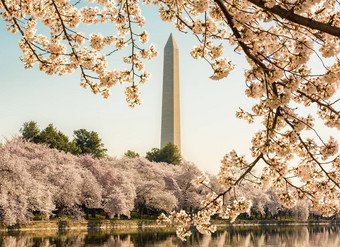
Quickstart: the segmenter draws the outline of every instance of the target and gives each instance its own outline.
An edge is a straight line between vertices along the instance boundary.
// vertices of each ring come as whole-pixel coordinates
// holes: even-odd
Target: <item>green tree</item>
[[[145,157],[150,161],[161,162],[163,162],[161,158],[160,149],[158,148],[152,148],[152,150],[148,152],[147,152]]]
[[[60,131],[57,130],[53,125],[54,124],[49,124],[45,129],[41,131],[39,135],[36,136],[34,142],[39,143],[44,143],[48,144],[50,148],[53,148],[67,152],[72,152],[70,153],[76,154],[79,152],[75,144],[75,143],[69,141],[69,139],[65,134]]]
[[[80,154],[91,154],[96,158],[101,158],[106,156],[107,149],[104,148],[104,145],[96,132],[92,131],[88,131],[85,129],[74,130],[74,141],[75,145],[79,148],[80,152]]]
[[[181,163],[182,158],[179,150],[177,146],[171,142],[167,144],[167,145],[160,149],[158,148],[154,148],[149,152],[146,153],[146,158],[150,161],[161,162],[165,162],[171,164],[177,165]]]
[[[124,154],[125,157],[133,159],[134,158],[140,157],[140,155],[138,153],[131,150],[129,150],[125,153]]]
[[[37,124],[37,122],[33,121],[28,121],[30,122],[25,122],[20,130],[21,133],[23,138],[26,140],[30,140],[31,141],[36,142],[36,139],[39,134],[40,134],[40,130]]]

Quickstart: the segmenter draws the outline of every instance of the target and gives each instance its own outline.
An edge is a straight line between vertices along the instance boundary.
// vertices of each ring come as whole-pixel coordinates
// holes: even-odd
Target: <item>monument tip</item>
[[[173,36],[172,31],[169,36],[168,40],[165,46],[165,48],[174,48],[178,49],[178,47]]]

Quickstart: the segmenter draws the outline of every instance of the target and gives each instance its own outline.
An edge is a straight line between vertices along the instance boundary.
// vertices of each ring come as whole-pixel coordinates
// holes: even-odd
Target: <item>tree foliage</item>
[[[74,130],[74,140],[75,144],[80,150],[80,154],[90,154],[97,158],[101,158],[105,156],[107,151],[108,150],[104,148],[104,145],[96,132],[92,131],[88,131],[84,129]]]
[[[23,138],[29,141],[36,143],[43,143],[47,144],[50,148],[54,148],[65,152],[69,152],[76,155],[85,154],[89,154],[97,158],[101,158],[106,156],[107,149],[104,148],[104,145],[96,132],[92,131],[88,131],[84,129],[74,130],[74,138],[71,142],[65,134],[55,128],[53,124],[49,124],[45,129],[41,130],[38,127],[37,123],[33,121],[29,121],[24,123],[22,128],[20,130]]]
[[[157,148],[153,148],[151,151],[147,152],[145,157],[150,161],[159,162],[164,162],[170,164],[179,165],[181,162],[182,158],[180,152],[178,148],[175,144],[171,143],[169,143],[161,149]]]
[[[48,74],[62,74],[71,73],[80,68],[82,87],[90,87],[93,92],[108,97],[110,88],[125,81],[131,83],[125,90],[126,100],[131,107],[141,103],[139,85],[144,83],[149,75],[144,69],[144,60],[153,58],[158,54],[153,45],[145,47],[150,35],[144,30],[136,31],[145,26],[145,19],[141,13],[140,3],[157,6],[161,21],[173,22],[178,31],[192,33],[198,41],[191,51],[193,58],[207,61],[213,71],[211,79],[218,80],[226,77],[236,67],[224,55],[224,46],[244,54],[249,66],[245,73],[246,86],[245,95],[257,101],[250,109],[237,111],[237,116],[251,123],[258,118],[263,124],[263,128],[254,133],[251,145],[252,160],[248,161],[242,156],[233,151],[224,157],[218,182],[226,191],[209,195],[202,203],[201,211],[189,216],[182,212],[170,218],[181,224],[195,224],[200,232],[207,233],[214,229],[209,222],[210,216],[217,214],[224,218],[235,219],[236,215],[249,210],[251,203],[248,199],[238,200],[227,206],[222,198],[248,175],[262,189],[269,187],[275,188],[277,196],[285,207],[291,208],[300,200],[308,199],[312,204],[312,208],[328,217],[340,211],[340,158],[337,139],[321,133],[319,123],[329,129],[340,130],[339,98],[340,72],[339,52],[340,22],[339,1],[333,0],[240,0],[204,0],[190,1],[186,0],[172,1],[165,0],[145,1],[132,0],[118,1],[95,1],[91,7],[79,7],[71,1],[50,0],[34,1],[12,1],[0,0],[1,17],[7,22],[7,30],[21,34],[19,45],[23,53],[22,59],[26,68],[32,68],[36,62],[40,69]],[[131,67],[127,70],[109,70],[105,54],[112,54],[127,46],[132,53],[122,59]],[[115,28],[115,33],[104,36],[99,33],[86,35],[76,28],[81,24],[95,24],[110,22]],[[195,182],[208,186],[208,178],[203,174]],[[182,239],[190,233],[182,226],[177,232]],[[252,173],[259,163],[265,164],[260,175]],[[235,166],[244,172],[239,177],[232,173]],[[41,24],[50,32],[46,35],[37,30]]]
[[[74,144],[74,143],[69,141],[69,139],[65,134],[60,131],[57,130],[53,125],[54,124],[49,124],[46,128],[41,131],[34,139],[31,139],[36,143],[44,143],[48,144],[50,148],[53,148],[67,152],[73,153],[77,153],[78,152],[77,148]]]
[[[140,155],[138,153],[131,150],[128,150],[125,154],[124,152],[124,156],[131,159],[140,157]]]
[[[35,142],[37,137],[40,133],[40,130],[37,124],[37,122],[33,121],[28,121],[30,122],[25,122],[20,130],[21,133],[23,138],[27,140],[31,140],[31,141]]]

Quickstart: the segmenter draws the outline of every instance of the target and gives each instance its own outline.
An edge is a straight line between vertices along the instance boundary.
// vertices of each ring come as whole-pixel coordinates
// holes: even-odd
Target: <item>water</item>
[[[176,236],[174,232],[161,232],[141,231],[134,233],[110,233],[67,232],[60,234],[55,234],[42,231],[30,233],[26,232],[8,233],[0,232],[0,247],[76,247],[80,246],[103,247],[141,247],[145,246],[164,247],[178,246],[217,247],[227,246],[240,247],[257,247],[264,246],[297,247],[340,247],[340,226],[314,226],[310,227],[304,226],[267,227],[250,227],[246,228],[236,227],[228,228],[224,230],[220,230],[210,236],[200,234],[196,232],[185,242],[180,241]]]

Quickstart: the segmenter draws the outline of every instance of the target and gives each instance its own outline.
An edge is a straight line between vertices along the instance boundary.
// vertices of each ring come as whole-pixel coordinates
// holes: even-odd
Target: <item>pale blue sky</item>
[[[209,65],[202,61],[193,59],[189,53],[196,41],[192,35],[180,33],[173,28],[173,24],[161,22],[154,7],[146,9],[145,14],[147,21],[146,29],[151,33],[151,43],[155,44],[160,53],[157,58],[146,64],[146,69],[152,73],[152,77],[142,88],[143,105],[131,110],[125,101],[124,89],[125,85],[116,86],[112,88],[112,96],[108,99],[104,99],[99,95],[94,95],[88,89],[84,89],[79,86],[79,70],[76,74],[59,77],[55,76],[48,76],[37,69],[25,70],[23,64],[20,60],[21,52],[18,46],[19,35],[14,35],[6,31],[4,22],[0,21],[1,38],[0,65],[1,76],[0,89],[0,136],[2,140],[18,134],[23,122],[32,120],[37,121],[40,127],[44,128],[50,123],[72,138],[73,130],[84,128],[98,132],[111,156],[122,156],[128,149],[133,150],[143,155],[152,148],[160,146],[162,72],[163,66],[163,47],[172,31],[180,51],[180,78],[181,124],[182,152],[184,159],[194,162],[200,169],[214,173],[218,172],[221,160],[225,154],[233,149],[245,154],[249,154],[251,134],[258,127],[249,125],[244,121],[236,118],[235,113],[239,106],[246,109],[250,107],[252,101],[245,96],[244,69],[247,65],[243,55],[238,55],[225,43],[225,54],[237,65],[237,69],[232,72],[228,78],[218,81],[213,81],[208,78],[212,73]],[[120,56],[110,58],[110,67],[125,68]],[[97,26],[94,30],[100,30],[107,33],[114,28],[108,26]]]

